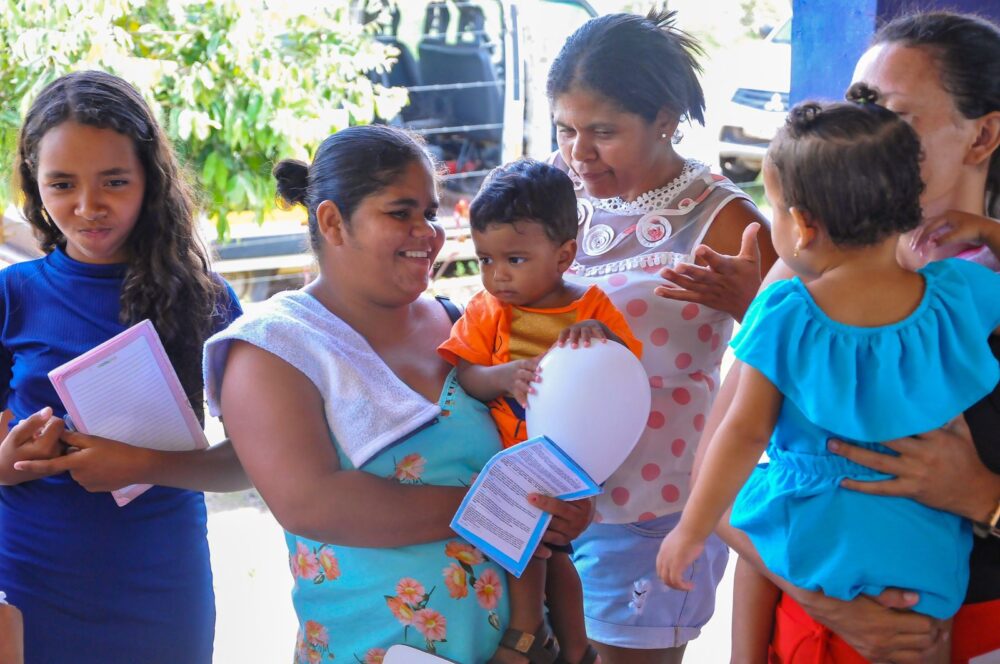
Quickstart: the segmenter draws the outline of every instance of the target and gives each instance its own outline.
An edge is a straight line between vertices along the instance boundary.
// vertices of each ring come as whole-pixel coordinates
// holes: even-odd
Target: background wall
[[[844,0],[835,3],[828,0],[792,0],[794,17],[791,98],[792,103],[806,99],[840,99],[850,83],[856,61],[865,50],[877,27],[897,16],[911,11],[930,10],[946,10],[977,14],[1000,22],[1000,2],[993,0]]]

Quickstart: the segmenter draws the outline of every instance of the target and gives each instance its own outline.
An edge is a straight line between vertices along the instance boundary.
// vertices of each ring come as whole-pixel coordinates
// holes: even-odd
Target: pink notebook
[[[173,451],[182,451],[206,448],[208,443],[152,323],[144,320],[102,344],[50,372],[49,377],[74,426],[78,431],[150,449]],[[132,485],[111,493],[118,505],[123,506],[147,490],[151,485]]]

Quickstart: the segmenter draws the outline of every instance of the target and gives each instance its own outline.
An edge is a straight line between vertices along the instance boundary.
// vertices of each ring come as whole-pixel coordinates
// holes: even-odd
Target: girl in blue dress
[[[916,228],[920,220],[920,144],[913,130],[891,111],[868,103],[807,104],[796,107],[771,147],[764,165],[765,190],[774,210],[773,235],[778,254],[800,277],[773,284],[755,299],[732,346],[744,365],[736,396],[710,446],[680,525],[662,543],[657,571],[669,586],[689,590],[688,569],[734,497],[732,524],[747,533],[771,571],[796,585],[844,600],[894,587],[915,590],[921,598],[915,610],[946,620],[958,610],[966,591],[971,532],[968,521],[903,498],[873,496],[840,488],[842,479],[877,480],[887,477],[828,452],[831,437],[885,452],[881,442],[940,427],[991,391],[1000,376],[987,340],[1000,323],[1000,276],[979,265],[952,259],[932,263],[915,273],[900,267],[895,256],[900,234]],[[752,470],[765,448],[770,462]]]
[[[61,430],[65,412],[46,374],[147,317],[153,322],[195,411],[202,418],[201,350],[205,339],[241,312],[234,293],[208,269],[208,259],[195,234],[192,203],[167,140],[139,92],[117,77],[94,71],[70,74],[45,87],[28,111],[20,136],[16,165],[27,218],[47,255],[0,271],[0,404],[7,410],[1,423],[15,425],[0,444],[0,588],[24,614],[25,660],[30,664],[73,662],[77,664],[158,663],[210,664],[212,656],[215,614],[203,495],[194,489],[235,489],[247,483],[229,445],[185,453],[159,452]],[[108,491],[133,483],[159,484],[120,508]],[[68,445],[79,450],[62,456]]]

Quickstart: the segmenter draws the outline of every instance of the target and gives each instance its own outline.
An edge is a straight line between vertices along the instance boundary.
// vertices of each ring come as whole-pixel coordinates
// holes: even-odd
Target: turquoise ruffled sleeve
[[[801,280],[795,278],[773,284],[754,299],[732,344],[736,357],[764,374],[811,422],[846,439],[862,442],[880,442],[938,428],[993,390],[1000,377],[1000,369],[988,345],[988,335],[1000,322],[1000,277],[979,266],[951,260],[934,263],[921,270],[926,282],[925,296],[914,312],[895,324],[873,328],[849,326],[832,320],[818,307]]]
[[[929,264],[920,272],[927,273],[944,274],[938,279],[950,279],[963,280],[973,295],[974,305],[967,313],[978,315],[985,329],[991,331],[1000,326],[1000,275],[984,266],[970,261],[953,258]]]

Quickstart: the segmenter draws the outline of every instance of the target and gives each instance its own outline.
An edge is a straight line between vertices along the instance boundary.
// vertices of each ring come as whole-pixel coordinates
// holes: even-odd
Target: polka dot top
[[[579,218],[578,255],[566,276],[584,285],[599,285],[626,317],[627,322],[644,347],[642,360],[652,387],[652,404],[646,428],[632,455],[606,483],[604,492],[598,499],[596,520],[607,523],[628,523],[648,520],[681,510],[689,493],[690,475],[697,443],[719,384],[720,362],[733,329],[732,317],[700,305],[669,300],[654,295],[653,289],[665,281],[658,274],[662,268],[693,261],[692,251],[700,244],[719,211],[732,200],[749,197],[726,178],[712,174],[706,165],[689,159],[676,180],[629,203],[616,199],[590,199],[581,182],[557,154],[552,163],[569,173],[577,189]]]

